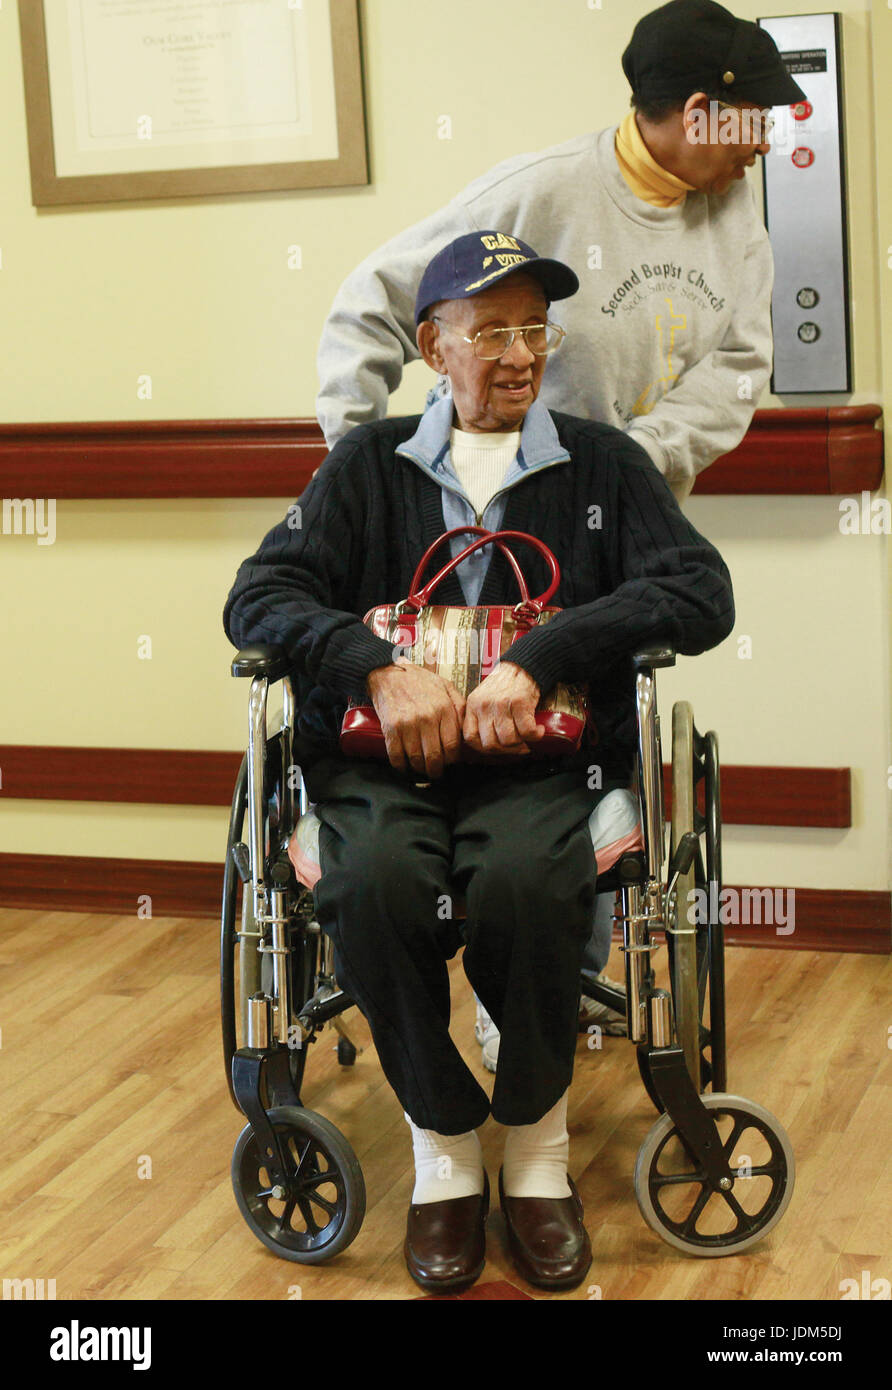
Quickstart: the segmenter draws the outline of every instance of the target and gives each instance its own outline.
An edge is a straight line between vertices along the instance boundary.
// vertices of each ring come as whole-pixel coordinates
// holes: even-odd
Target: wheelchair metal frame
[[[722,929],[718,920],[692,925],[687,907],[693,884],[721,886],[720,781],[716,735],[697,733],[689,705],[679,703],[673,710],[673,801],[667,875],[663,883],[666,824],[655,670],[675,664],[671,647],[653,647],[634,654],[638,732],[636,777],[644,850],[627,852],[598,883],[598,892],[617,890],[625,966],[625,996],[583,970],[582,992],[626,1014],[628,1038],[636,1044],[639,1069],[648,1094],[661,1115],[639,1155],[635,1186],[643,1216],[660,1236],[690,1254],[733,1254],[760,1238],[779,1220],[792,1192],[793,1156],[786,1136],[774,1117],[752,1102],[726,1095],[726,1052]],[[242,650],[232,663],[232,675],[251,678],[248,747],[235,790],[224,879],[221,976],[224,1057],[231,1097],[249,1121],[233,1159],[233,1180],[241,1210],[260,1239],[283,1257],[309,1263],[328,1258],[355,1237],[365,1204],[361,1174],[351,1149],[333,1125],[301,1107],[300,1090],[307,1050],[326,1021],[340,1031],[339,1059],[350,1063],[356,1054],[339,1016],[354,1003],[335,982],[331,942],[313,918],[311,891],[296,883],[287,851],[297,818],[311,808],[302,774],[292,761],[295,707],[287,660],[280,648],[253,647]],[[310,1129],[333,1164],[348,1173],[343,1207],[352,1181],[354,1213],[327,1242],[320,1227],[298,1245],[258,1218],[264,1199],[282,1200],[285,1212],[316,1198],[298,1192],[301,1164],[288,1149],[288,1133]],[[737,1214],[737,1226],[729,1236],[698,1236],[687,1222],[671,1221],[661,1207],[661,1189],[674,1180],[659,1172],[659,1159],[668,1138],[678,1136],[704,1194],[723,1193]],[[771,1191],[764,1208],[750,1217],[730,1195],[735,1179],[730,1150],[746,1123],[758,1129],[769,1143]],[[671,991],[657,987],[650,956],[661,947],[654,934],[664,934],[669,956]],[[283,725],[271,736],[266,729],[269,684],[282,679]],[[237,1046],[233,962],[234,943],[238,942],[243,1046]],[[246,1192],[246,1145],[267,1186]],[[722,1142],[716,1126],[717,1111],[736,1115],[731,1141]],[[232,911],[238,874],[243,890],[242,921],[236,930]],[[271,785],[267,749],[278,746],[275,786]],[[312,962],[310,970],[294,971],[296,951]],[[294,998],[296,972],[310,994]],[[698,811],[696,790],[703,780],[705,812]],[[248,845],[240,839],[245,805],[248,819]],[[709,1028],[701,1021],[709,982]],[[706,831],[705,873],[699,840]],[[312,1181],[321,1181],[318,1163]],[[712,1096],[700,1094],[711,1083]]]

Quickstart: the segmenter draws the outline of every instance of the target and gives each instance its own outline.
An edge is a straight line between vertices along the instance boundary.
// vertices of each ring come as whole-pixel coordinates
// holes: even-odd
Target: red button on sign
[[[791,157],[794,164],[800,168],[807,168],[813,163],[815,158],[814,151],[807,147],[797,147],[793,152]]]
[[[798,121],[802,121],[808,119],[813,113],[813,105],[807,100],[794,104],[791,108],[794,118]]]

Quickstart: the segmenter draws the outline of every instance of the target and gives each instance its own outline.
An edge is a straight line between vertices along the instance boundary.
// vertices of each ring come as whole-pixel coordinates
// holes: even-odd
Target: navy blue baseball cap
[[[439,301],[470,298],[484,291],[512,273],[523,271],[539,281],[549,302],[573,296],[580,288],[578,278],[571,268],[560,261],[541,257],[526,243],[505,233],[493,230],[469,233],[458,238],[441,250],[429,263],[423,275],[416,299],[415,322],[417,327],[426,309]]]

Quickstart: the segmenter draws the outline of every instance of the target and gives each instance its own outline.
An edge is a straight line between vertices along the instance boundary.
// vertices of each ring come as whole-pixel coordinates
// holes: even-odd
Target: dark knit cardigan
[[[565,611],[519,638],[503,657],[528,671],[545,694],[557,681],[588,681],[599,738],[594,748],[584,745],[574,759],[580,765],[602,765],[605,776],[626,775],[631,768],[635,742],[633,651],[647,643],[666,642],[682,654],[695,655],[719,644],[733,630],[734,606],[730,574],[716,549],[693,527],[643,448],[614,427],[551,412],[559,436],[572,459],[532,471],[508,490],[502,528],[530,532],[551,548],[560,565],[561,583],[551,602]],[[362,620],[369,608],[406,598],[415,568],[427,547],[445,531],[441,486],[417,463],[394,452],[417,431],[420,416],[381,420],[355,428],[335,446],[289,513],[240,567],[223,612],[224,629],[235,647],[264,642],[282,646],[291,658],[298,710],[296,756],[303,760],[334,750],[348,697],[368,697],[366,679],[371,670],[392,661],[392,644],[372,633]],[[520,596],[504,556],[494,546],[478,604],[513,604]],[[549,582],[545,561],[528,546],[513,545],[533,597]],[[466,599],[455,571],[436,590],[431,601],[465,606]],[[437,569],[451,557],[446,542],[434,560]]]

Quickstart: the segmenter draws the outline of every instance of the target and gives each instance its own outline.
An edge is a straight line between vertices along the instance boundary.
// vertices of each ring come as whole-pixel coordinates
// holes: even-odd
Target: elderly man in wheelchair
[[[656,666],[714,647],[732,631],[734,613],[730,576],[719,554],[687,520],[651,460],[634,441],[614,428],[548,411],[536,401],[548,357],[564,337],[547,308],[578,290],[576,274],[504,232],[468,233],[442,250],[426,269],[416,303],[417,342],[426,363],[448,379],[450,391],[419,416],[358,426],[333,449],[288,515],[241,566],[225,607],[224,627],[233,645],[274,644],[297,685],[293,754],[319,822],[320,873],[312,891],[317,922],[332,945],[336,984],[367,1018],[381,1064],[411,1127],[416,1177],[406,1224],[405,1255],[411,1276],[427,1291],[453,1292],[474,1282],[484,1266],[489,1184],[476,1131],[490,1113],[506,1132],[499,1191],[514,1265],[535,1286],[562,1290],[581,1283],[592,1259],[581,1202],[568,1170],[567,1095],[573,1072],[584,947],[591,931],[599,870],[589,823],[606,797],[636,776],[650,796],[649,871],[662,873],[662,801],[653,723],[645,768],[635,710]],[[491,1101],[449,1035],[450,992],[447,962],[462,946],[464,973],[502,1036]],[[436,629],[418,573],[445,532],[453,555],[437,586],[436,603],[464,609],[475,631],[492,635],[493,612],[501,612],[494,653],[475,662],[437,665]],[[288,1165],[260,1106],[240,1103],[270,1142],[263,1180]],[[643,1009],[641,956],[634,958],[632,1010]],[[575,740],[552,736],[580,715],[580,691],[588,703]],[[691,844],[677,854],[676,873],[690,868]],[[242,666],[248,674],[276,673],[261,660]],[[261,1197],[286,1191],[271,1178]],[[511,553],[520,550],[530,588]],[[509,535],[543,546],[508,545]]]

